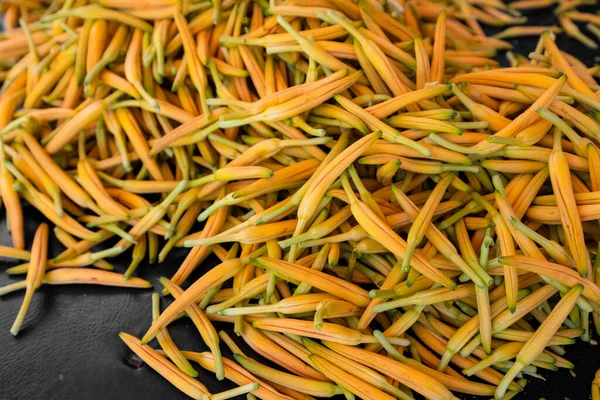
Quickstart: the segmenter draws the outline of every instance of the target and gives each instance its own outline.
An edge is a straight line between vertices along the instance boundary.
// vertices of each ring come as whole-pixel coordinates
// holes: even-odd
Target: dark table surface
[[[43,399],[47,400],[88,399],[184,399],[188,398],[138,359],[121,341],[117,334],[122,330],[140,338],[151,323],[151,290],[141,290],[71,285],[67,287],[42,287],[35,294],[20,334],[15,339],[9,331],[22,301],[23,291],[0,298],[0,400]],[[545,380],[530,378],[524,393],[517,397],[522,399],[571,400],[586,400],[590,398],[590,385],[596,370],[600,368],[600,348],[580,341],[577,345],[568,346],[566,358],[575,363],[574,376],[568,371],[549,372],[541,371]],[[175,249],[163,264],[153,265],[143,262],[138,269],[138,274],[151,282],[157,290],[161,287],[158,281],[159,277],[172,275],[187,253],[187,249]],[[191,321],[184,319],[171,324],[169,330],[180,349],[207,351]],[[592,66],[600,51],[587,49],[577,42],[560,35],[557,41],[560,48],[576,56],[587,64]],[[216,381],[212,374],[198,367],[199,379],[214,393],[235,387],[229,381]],[[25,205],[26,229],[31,238],[36,228],[44,219],[34,208]],[[552,25],[556,23],[549,9],[528,13],[531,25]],[[515,52],[526,55],[535,48],[536,39],[511,40]],[[18,263],[0,260],[0,287],[16,280],[1,271]],[[0,245],[10,245],[3,210],[0,215]],[[216,264],[215,258],[209,258],[194,274],[195,278]],[[118,271],[123,272],[128,264],[129,252],[124,258],[112,260]],[[52,245],[53,256],[63,249],[55,241]],[[231,356],[223,345],[224,356]]]

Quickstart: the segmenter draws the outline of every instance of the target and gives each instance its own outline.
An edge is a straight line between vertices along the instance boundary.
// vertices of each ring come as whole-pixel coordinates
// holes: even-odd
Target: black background
[[[20,334],[15,338],[9,332],[22,300],[23,292],[14,293],[0,298],[0,400],[41,399],[184,399],[188,398],[147,366],[140,362],[118,338],[118,332],[123,331],[141,337],[151,323],[151,290],[111,288],[73,285],[66,287],[42,287],[35,294]],[[521,399],[573,400],[590,399],[590,385],[596,370],[600,368],[599,347],[580,342],[567,348],[567,359],[575,363],[575,377],[565,370],[557,372],[541,372],[546,381],[530,378],[524,393],[516,397]],[[138,269],[139,276],[151,281],[155,288],[160,288],[158,277],[172,275],[187,253],[187,249],[175,249],[162,265],[150,265],[144,260]],[[183,319],[169,326],[169,331],[181,349],[203,351],[207,350],[190,320]],[[591,67],[600,52],[589,49],[561,34],[557,40],[559,48],[576,56]],[[214,393],[234,387],[229,381],[216,381],[213,375],[196,365],[200,380]],[[557,23],[550,9],[527,13],[530,25],[552,25]],[[32,206],[24,205],[27,232],[30,239],[37,226],[44,219]],[[515,52],[526,55],[534,49],[537,38],[511,40]],[[16,280],[2,271],[18,263],[0,260],[0,287]],[[0,245],[11,245],[3,214],[0,223]],[[112,260],[118,271],[123,272],[128,264],[130,253],[123,257]],[[192,279],[215,265],[215,259],[211,257],[193,274]],[[53,255],[58,254],[63,248],[56,242],[52,242]],[[224,356],[232,356],[223,345]],[[485,29],[492,34],[499,29]],[[500,55],[501,61],[505,64],[504,56]]]

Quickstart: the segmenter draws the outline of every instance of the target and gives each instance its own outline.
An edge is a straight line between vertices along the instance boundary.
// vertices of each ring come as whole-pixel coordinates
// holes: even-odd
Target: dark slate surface
[[[20,334],[16,339],[8,332],[22,302],[22,291],[0,298],[0,400],[42,399],[46,400],[81,399],[184,399],[188,398],[136,358],[117,337],[118,332],[123,331],[141,337],[151,322],[151,290],[142,290],[81,286],[42,287],[35,295]],[[599,365],[600,349],[584,342],[567,348],[567,358],[576,364],[574,377],[567,371],[541,373],[547,380],[530,379],[524,394],[518,397],[523,399],[582,400],[590,398],[590,384]],[[158,277],[171,276],[185,256],[187,250],[175,250],[162,265],[149,265],[144,261],[138,269],[140,276],[152,282],[156,289],[160,287]],[[170,331],[179,348],[201,351],[207,350],[195,329],[189,320],[180,320],[170,326]],[[600,52],[587,49],[573,40],[560,36],[558,40],[559,47],[592,65]],[[232,384],[226,381],[218,382],[213,375],[198,368],[199,378],[213,393],[231,388]],[[24,210],[30,239],[38,224],[45,219],[31,207],[26,206]],[[550,12],[544,10],[529,13],[531,25],[547,25],[556,23]],[[516,52],[526,54],[533,50],[537,39],[512,40]],[[1,271],[18,263],[0,260],[0,286],[16,281]],[[10,245],[3,210],[0,225],[0,245]],[[210,258],[193,275],[198,276],[215,264],[215,258]],[[124,271],[128,262],[128,255],[113,262],[120,272]],[[55,255],[62,249],[56,241],[51,248]]]

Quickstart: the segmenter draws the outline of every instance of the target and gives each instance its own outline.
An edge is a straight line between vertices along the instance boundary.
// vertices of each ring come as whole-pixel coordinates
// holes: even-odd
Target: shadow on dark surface
[[[76,285],[67,287],[42,287],[34,297],[20,334],[15,338],[8,332],[22,302],[22,292],[0,297],[0,400],[41,399],[165,399],[185,399],[189,398],[144,364],[119,340],[118,333],[122,330],[140,338],[151,323],[151,290],[126,289]],[[540,372],[546,381],[528,377],[529,382],[523,394],[517,397],[522,399],[571,400],[589,399],[591,382],[595,372],[600,366],[600,348],[581,342],[567,347],[566,358],[575,363],[574,376],[568,371]],[[138,275],[152,282],[156,290],[160,289],[159,277],[172,275],[187,253],[187,249],[175,249],[163,264],[149,266],[146,260],[139,265]],[[169,331],[181,350],[207,351],[191,321],[184,319],[169,325]],[[561,34],[557,41],[560,48],[576,56],[590,66],[594,63],[594,57],[600,54]],[[198,379],[214,393],[237,386],[227,381],[218,382],[212,373],[202,370],[197,364],[193,364],[199,373]],[[26,228],[30,239],[38,224],[45,219],[32,208],[25,206]],[[537,25],[553,25],[557,22],[547,9],[528,14],[531,23]],[[526,55],[535,48],[537,37],[510,41],[516,52]],[[18,263],[0,261],[0,286],[17,281],[2,271]],[[11,245],[3,215],[0,225],[0,245]],[[112,261],[119,272],[123,272],[128,264],[129,253]],[[201,265],[193,275],[197,277],[215,265],[215,258],[211,257]],[[63,249],[57,242],[52,243],[53,256]],[[222,345],[224,356],[231,358],[231,353]],[[499,58],[505,65],[506,58],[501,54]],[[474,397],[458,395],[464,400]],[[252,356],[262,359],[249,350]],[[488,29],[494,33],[500,29]]]

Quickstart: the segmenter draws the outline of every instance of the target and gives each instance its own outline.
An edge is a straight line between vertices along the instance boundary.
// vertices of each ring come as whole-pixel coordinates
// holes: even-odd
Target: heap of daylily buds
[[[539,377],[543,370],[572,369],[564,348],[578,339],[593,343],[593,330],[600,334],[600,122],[599,67],[589,67],[555,45],[556,27],[511,27],[495,37],[487,37],[479,24],[523,24],[519,11],[556,4],[563,30],[593,47],[574,22],[586,21],[592,34],[600,30],[599,16],[575,10],[587,0],[522,0],[508,6],[498,0],[415,1],[393,0],[202,0],[3,0],[5,29],[0,41],[0,191],[14,247],[0,247],[0,255],[26,261],[7,272],[27,278],[0,289],[0,295],[25,288],[25,300],[10,332],[17,335],[34,293],[41,285],[92,284],[147,288],[153,285],[133,275],[141,262],[165,262],[174,247],[191,248],[182,264],[161,281],[164,295],[175,299],[162,311],[159,293],[152,296],[152,324],[141,339],[122,332],[121,339],[148,365],[192,398],[307,399],[340,395],[365,399],[454,399],[462,393],[508,400],[522,391],[529,377]],[[48,254],[49,225],[41,224],[28,251],[23,225],[23,203],[40,211],[54,226],[53,233],[66,249],[54,258]],[[169,324],[183,316],[191,319],[209,352],[197,353],[180,350],[168,333]],[[539,35],[538,44],[529,55],[507,54],[511,66],[503,69],[492,57],[511,46],[504,38]],[[239,384],[236,389],[213,395],[197,378],[199,367]],[[225,331],[216,332],[214,321],[227,322],[252,350],[280,367],[276,370],[245,354]],[[187,278],[212,254],[221,261],[196,281]],[[126,251],[132,262],[123,274],[115,272],[110,259]],[[234,360],[221,355],[222,345],[234,352]],[[600,398],[598,378],[591,388],[595,400]],[[148,345],[156,337],[160,351]]]

